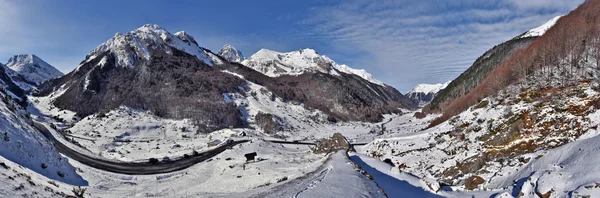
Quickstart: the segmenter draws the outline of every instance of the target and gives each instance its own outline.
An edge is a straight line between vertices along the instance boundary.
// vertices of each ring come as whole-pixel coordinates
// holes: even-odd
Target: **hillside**
[[[450,102],[468,93],[486,78],[490,72],[500,65],[500,63],[512,55],[516,50],[528,47],[530,43],[534,41],[544,34],[547,30],[551,28],[561,16],[557,16],[539,27],[529,30],[518,36],[517,36],[510,40],[498,45],[487,51],[474,62],[471,66],[448,85],[446,89],[439,92],[437,97],[433,99],[425,111],[435,112],[439,112],[444,110]]]
[[[511,55],[517,50],[528,46],[533,41],[539,38],[534,36],[532,37],[525,37],[521,38],[517,37],[498,45],[487,51],[474,62],[469,68],[448,84],[446,88],[440,91],[437,95],[430,103],[429,107],[426,108],[426,111],[435,112],[443,111],[450,102],[457,98],[466,94],[474,88],[492,71],[504,60]]]
[[[0,153],[0,171],[5,178],[6,182],[1,183],[11,186],[16,185],[14,192],[6,188],[0,188],[0,195],[5,196],[32,193],[30,196],[35,196],[35,192],[41,190],[39,186],[46,186],[47,190],[46,193],[51,193],[55,191],[65,192],[59,188],[56,183],[65,183],[79,186],[89,184],[75,170],[65,157],[61,156],[54,147],[37,129],[34,124],[31,114],[23,107],[19,98],[18,94],[11,91],[17,89],[16,85],[6,79],[7,75],[2,69],[2,79],[0,91],[0,115]],[[45,180],[51,181],[54,180],[56,186],[50,185]],[[39,178],[45,178],[43,181]],[[21,185],[17,185],[20,181]]]
[[[121,106],[125,106],[152,112],[155,115],[166,118],[182,119],[187,118],[191,119],[198,125],[202,127],[199,132],[209,132],[220,128],[245,126],[241,113],[235,105],[228,103],[224,100],[223,93],[241,93],[239,87],[245,87],[245,82],[236,76],[225,75],[211,66],[221,59],[191,42],[187,43],[178,37],[185,34],[172,35],[165,30],[155,25],[146,25],[124,35],[118,35],[96,48],[78,68],[62,77],[47,82],[39,87],[38,95],[48,95],[56,91],[60,96],[53,102],[56,107],[73,111],[81,118],[96,113],[107,112]],[[188,41],[194,41],[189,37],[183,37]],[[161,47],[148,47],[157,45]],[[127,42],[121,42],[124,38]]]
[[[535,41],[525,48],[521,48],[510,56],[506,58],[476,86],[466,94],[455,99],[443,108],[444,115],[434,122],[432,126],[441,122],[477,103],[480,99],[497,93],[511,84],[524,82],[526,88],[535,89],[568,86],[583,80],[593,80],[597,76],[595,67],[599,64],[590,60],[598,60],[598,45],[596,41],[598,37],[598,17],[593,8],[600,2],[592,1],[588,1],[567,15],[558,19],[556,24]]]
[[[587,1],[578,8],[557,20],[555,25],[527,47],[516,50],[493,70],[472,90],[465,95],[456,99],[445,108],[441,118],[434,119],[432,114],[425,119],[425,125],[430,122],[429,126],[423,129],[421,125],[412,126],[419,132],[377,139],[364,147],[363,153],[382,160],[388,159],[401,170],[412,173],[423,178],[432,178],[456,190],[505,190],[512,197],[596,197],[599,192],[596,186],[600,179],[591,173],[596,169],[584,167],[592,163],[597,150],[589,145],[597,145],[600,108],[600,90],[598,64],[600,59],[598,42],[600,19],[597,9],[600,5],[600,1]]]
[[[388,86],[373,78],[373,76],[365,71],[351,68],[345,65],[340,65],[311,49],[307,49],[285,53],[281,53],[270,50],[263,49],[242,62],[242,65],[228,65],[227,70],[240,75],[250,81],[264,86],[285,101],[292,101],[296,103],[302,103],[310,109],[318,109],[330,115],[332,121],[338,120],[343,121],[363,121],[374,122],[381,121],[383,114],[397,113],[401,112],[398,108],[413,109],[417,106],[393,87]]]

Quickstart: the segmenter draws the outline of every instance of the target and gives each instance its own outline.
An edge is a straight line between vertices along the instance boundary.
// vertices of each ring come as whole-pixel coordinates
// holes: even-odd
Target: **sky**
[[[74,70],[90,51],[119,32],[128,32],[145,24],[157,24],[173,33],[183,30],[195,37],[199,45],[216,52],[225,44],[232,44],[248,57],[262,48],[283,52],[311,48],[341,64],[346,64],[354,68],[367,70],[379,80],[396,88],[404,94],[418,83],[441,83],[454,79],[470,66],[485,51],[526,31],[541,25],[555,16],[566,14],[578,6],[583,0],[419,0],[346,0],[342,1],[324,0],[285,1],[277,0],[250,1],[244,0],[203,1],[115,0],[91,1],[69,0],[0,0],[0,62],[5,64],[13,54],[35,54],[65,73]]]

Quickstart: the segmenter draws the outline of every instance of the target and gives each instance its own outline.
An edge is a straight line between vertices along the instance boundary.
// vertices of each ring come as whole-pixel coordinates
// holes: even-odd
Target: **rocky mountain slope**
[[[8,67],[23,77],[26,82],[31,82],[38,85],[44,81],[62,76],[64,74],[58,70],[35,55],[31,54],[24,54],[22,55],[16,55],[10,58],[6,66]]]
[[[415,86],[415,87],[405,94],[408,97],[413,100],[414,103],[420,105],[418,106],[423,106],[430,103],[440,91],[446,88],[451,81],[441,84],[419,84]]]
[[[209,51],[196,45],[196,41],[190,36],[183,32],[172,34],[156,25],[146,25],[123,35],[119,33],[93,50],[81,64],[78,68],[63,77],[52,80],[40,86],[38,94],[45,95],[58,91],[60,95],[53,104],[62,109],[68,109],[76,112],[79,117],[84,117],[91,114],[104,112],[124,106],[150,111],[156,115],[167,118],[190,118],[203,127],[200,131],[209,131],[230,126],[235,127],[245,126],[241,113],[235,105],[227,103],[223,97],[223,93],[229,93],[240,92],[239,87],[245,87],[243,80],[231,75],[225,75],[211,67],[216,63],[221,63],[220,58]]]
[[[240,64],[234,64],[227,68],[228,71],[239,74],[250,81],[263,86],[285,101],[290,101],[298,104],[302,104],[310,109],[317,109],[329,115],[329,121],[367,121],[371,122],[382,121],[382,114],[401,113],[399,108],[412,109],[417,108],[410,100],[395,89],[382,83],[363,70],[354,69],[344,65],[339,65],[327,57],[320,55],[312,49],[307,49],[285,53],[281,53],[270,50],[263,49],[245,60]]]

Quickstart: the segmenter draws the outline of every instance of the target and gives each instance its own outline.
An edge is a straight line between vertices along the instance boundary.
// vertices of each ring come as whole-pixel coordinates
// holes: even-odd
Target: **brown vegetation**
[[[60,78],[49,81],[41,85],[39,95],[47,95],[62,86],[69,88],[54,101],[54,105],[62,109],[68,109],[74,111],[81,117],[100,112],[106,112],[122,106],[153,112],[156,116],[179,119],[187,118],[192,120],[200,127],[199,132],[209,132],[217,129],[231,127],[243,127],[246,123],[241,118],[241,113],[236,105],[225,101],[223,93],[240,93],[239,87],[245,87],[245,81],[235,76],[226,74],[207,65],[193,56],[173,48],[173,54],[166,54],[161,51],[154,52],[152,58],[148,61],[139,61],[133,68],[114,65],[116,59],[111,53],[106,53],[84,64],[72,72]],[[98,63],[104,57],[108,58],[107,64],[98,67]]]
[[[526,48],[520,49],[505,60],[493,71],[475,88],[465,95],[456,99],[445,108],[442,116],[432,122],[430,127],[434,126],[463,111],[485,97],[496,93],[509,85],[534,75],[534,71],[542,71],[535,73],[535,78],[541,80],[540,83],[544,84],[549,87],[554,86],[563,86],[571,83],[566,79],[577,79],[569,77],[584,76],[576,71],[581,71],[583,54],[586,49],[593,49],[598,60],[600,63],[600,13],[597,9],[600,5],[600,0],[589,0],[567,15],[559,19],[556,24],[551,28],[541,37],[532,43]],[[554,84],[552,75],[557,72],[563,77],[558,84]]]

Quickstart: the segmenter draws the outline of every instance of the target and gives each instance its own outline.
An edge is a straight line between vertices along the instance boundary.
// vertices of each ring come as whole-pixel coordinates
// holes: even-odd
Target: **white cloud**
[[[560,10],[567,9],[571,8],[571,9],[577,6],[583,2],[579,0],[506,0],[505,4],[506,3],[513,6],[518,9],[525,10],[532,10],[536,11],[543,10]]]
[[[365,53],[360,59],[348,58],[339,61],[369,70],[378,78],[404,92],[418,83],[438,83],[453,79],[471,65],[473,61],[488,49],[521,33],[544,23],[556,15],[563,14],[578,4],[565,1],[551,0],[559,5],[568,6],[563,8],[535,3],[526,4],[512,1],[453,1],[449,2],[443,1],[345,1],[341,4],[327,7],[312,8],[311,17],[302,22],[314,28],[312,34],[321,35],[323,40],[330,41],[337,50],[357,51]]]

